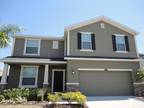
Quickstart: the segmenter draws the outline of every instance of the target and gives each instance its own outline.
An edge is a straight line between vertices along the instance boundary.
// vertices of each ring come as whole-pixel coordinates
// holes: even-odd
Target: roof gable
[[[113,19],[108,18],[104,16],[102,16],[92,19],[82,22],[76,24],[72,24],[72,25],[66,27],[65,30],[73,30],[84,26],[98,22],[103,21],[116,27],[131,34],[133,35],[137,35],[138,33],[138,32],[124,25],[112,20]]]

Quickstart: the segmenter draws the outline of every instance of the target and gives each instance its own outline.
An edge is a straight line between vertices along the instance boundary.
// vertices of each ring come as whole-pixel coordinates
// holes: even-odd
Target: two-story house
[[[60,38],[52,37],[35,36],[27,35],[15,35],[14,39],[12,55],[1,60],[5,64],[1,81],[1,87],[6,88],[28,87],[33,88],[50,86],[52,92],[68,91],[79,90],[87,95],[133,95],[134,92],[133,87],[134,77],[137,70],[140,67],[139,62],[139,57],[136,46],[135,39],[137,32],[125,26],[106,17],[102,16],[97,18],[86,21],[66,27],[64,31],[64,36]],[[8,66],[9,68],[9,77],[7,83]]]

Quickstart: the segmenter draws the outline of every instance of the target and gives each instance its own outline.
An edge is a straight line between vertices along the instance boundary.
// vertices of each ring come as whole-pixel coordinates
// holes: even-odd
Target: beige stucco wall
[[[135,44],[134,36],[124,31],[113,26],[109,24],[105,23],[105,29],[101,29],[100,26],[100,21],[99,23],[95,23],[85,26],[75,29],[71,31],[70,32],[70,44],[69,42],[70,48],[70,55],[68,56],[93,56],[110,57],[130,57],[134,58],[137,57],[136,49]],[[92,51],[94,52],[90,52],[82,51],[78,50],[77,45],[77,33],[80,32],[91,32],[95,34],[96,50]],[[129,42],[130,52],[128,53],[116,53],[114,50],[113,52],[112,37],[113,34],[126,34],[124,35],[128,36]]]
[[[70,61],[70,59],[67,63],[67,82],[72,82],[76,83],[79,82],[79,71],[76,69],[81,68],[107,68],[122,69],[133,69],[132,76],[133,76],[133,80],[134,80],[134,76],[136,71],[139,67],[139,63],[137,62],[114,62],[106,61],[108,62],[100,61]],[[75,73],[73,76],[72,71],[76,72]]]
[[[57,49],[52,49],[52,40],[43,40],[42,38],[41,43],[40,52],[40,56],[37,57],[45,57],[56,58],[60,58],[64,56],[64,41],[59,41],[59,48]],[[24,51],[24,49],[25,39],[23,38],[16,38],[15,42],[14,51],[13,57],[14,56],[24,56],[26,55],[23,55]]]

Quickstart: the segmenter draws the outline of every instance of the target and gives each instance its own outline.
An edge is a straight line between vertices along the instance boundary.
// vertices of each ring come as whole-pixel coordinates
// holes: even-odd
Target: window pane
[[[38,47],[39,41],[37,40],[27,40],[27,47]]]
[[[83,42],[82,45],[83,43],[82,49],[91,49],[91,43],[89,42]]]
[[[82,40],[82,44],[80,45],[82,45],[82,49],[92,49],[91,36],[91,34],[86,34],[82,33],[82,38],[81,36]]]
[[[116,36],[116,40],[117,44],[124,44],[125,43],[124,38],[124,36]]]
[[[26,53],[34,54],[38,54],[39,41],[37,40],[27,40],[26,51]]]
[[[23,78],[22,83],[22,85],[35,85],[35,78]]]
[[[37,68],[33,67],[24,67],[23,70],[23,77],[25,78],[29,77],[27,78],[35,78],[36,76]]]
[[[82,42],[91,42],[91,34],[82,34]]]
[[[34,54],[38,54],[38,47],[27,47],[26,49],[26,53]]]
[[[116,43],[117,51],[125,51],[126,50],[125,45],[125,40],[124,36],[116,36]]]
[[[117,50],[120,51],[125,51],[125,45],[123,44],[117,44]]]

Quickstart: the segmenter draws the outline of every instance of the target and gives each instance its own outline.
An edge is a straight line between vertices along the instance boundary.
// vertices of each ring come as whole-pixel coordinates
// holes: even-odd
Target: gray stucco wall
[[[124,31],[113,26],[109,24],[105,23],[105,29],[101,29],[100,26],[100,21],[99,23],[95,23],[85,26],[75,29],[71,31],[70,32],[70,52],[69,56],[94,56],[111,57],[130,57],[134,58],[137,57],[136,49],[135,45],[135,41],[134,36]],[[95,34],[95,38],[96,50],[92,51],[94,52],[80,51],[77,47],[77,33],[79,32],[91,32]],[[117,52],[113,51],[112,36],[114,34],[126,34],[124,35],[128,36],[130,51],[129,53],[115,53]]]
[[[42,38],[41,43],[40,52],[40,56],[36,56],[39,57],[45,57],[56,58],[60,58],[64,56],[64,41],[60,40],[59,41],[59,48],[57,49],[52,49],[52,40],[43,40]],[[15,43],[13,56],[26,56],[22,54],[24,54],[24,49],[25,39],[23,38],[16,38]]]
[[[134,76],[136,72],[136,71],[139,67],[139,63],[137,62],[106,62],[102,61],[104,62],[98,61],[100,62],[96,61],[68,61],[67,66],[67,82],[77,82],[75,83],[79,82],[79,71],[76,69],[81,68],[107,68],[122,69],[133,69],[132,76],[133,76],[133,80],[134,80]],[[75,74],[73,75],[72,76],[72,71],[75,71]]]

